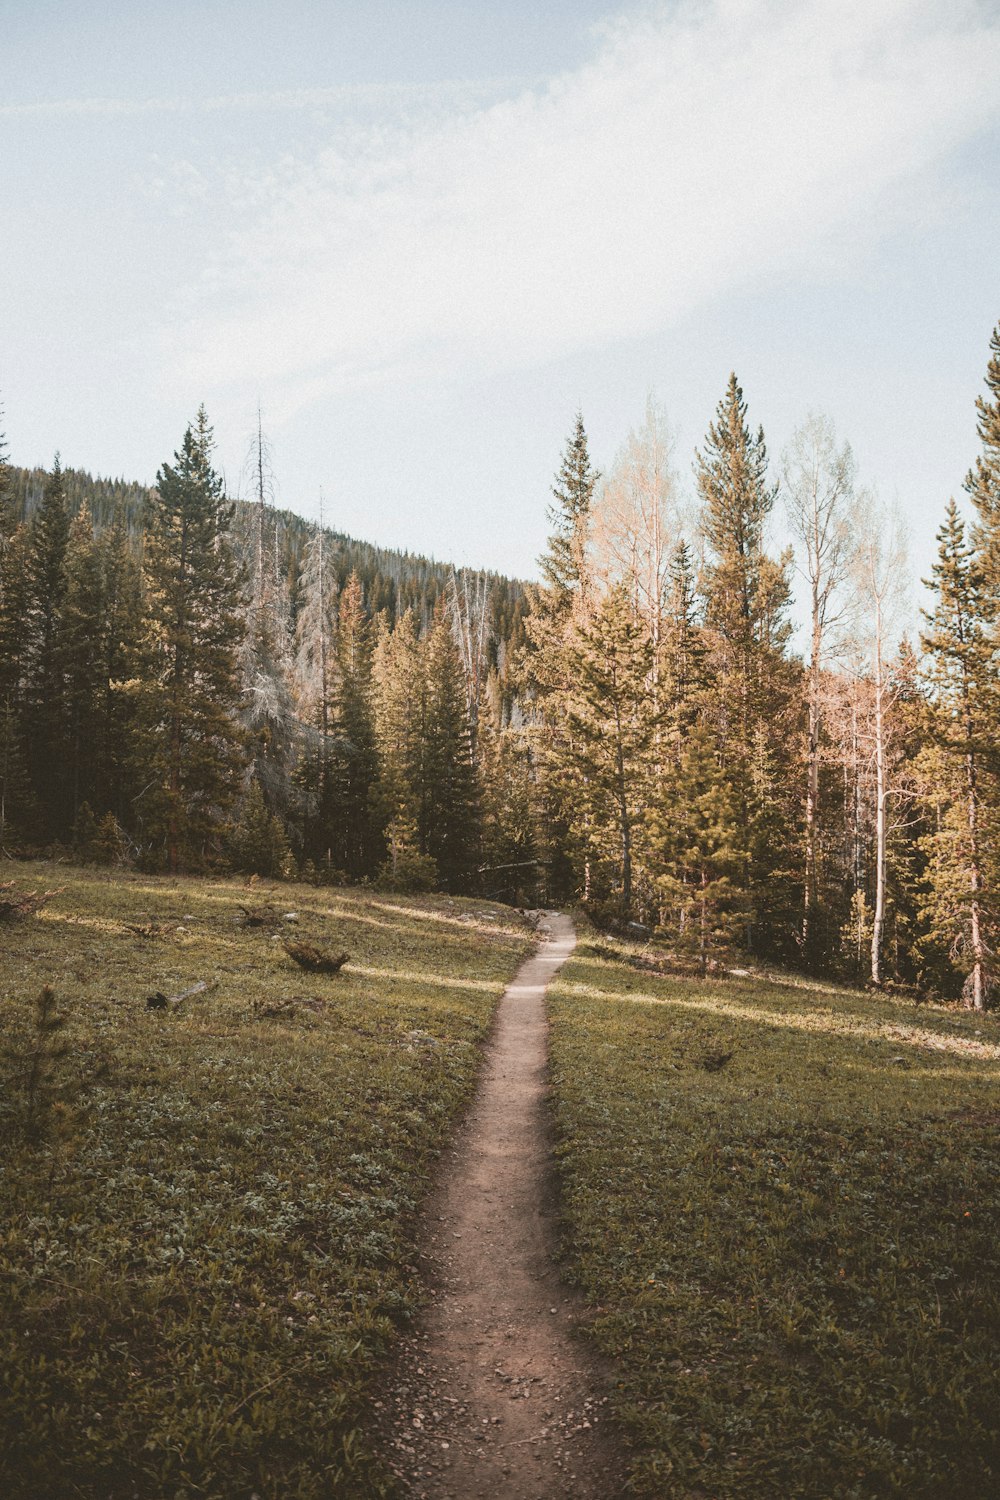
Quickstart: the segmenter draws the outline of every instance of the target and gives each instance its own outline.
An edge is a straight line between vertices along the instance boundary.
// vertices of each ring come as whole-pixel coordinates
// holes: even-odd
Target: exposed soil
[[[623,1492],[624,1463],[607,1415],[607,1380],[578,1331],[585,1314],[580,1300],[561,1282],[555,1264],[555,1204],[546,1098],[547,1026],[543,1001],[547,984],[576,945],[572,924],[566,916],[545,913],[539,926],[544,938],[538,953],[522,966],[501,1000],[479,1090],[465,1125],[444,1165],[444,1181],[430,1207],[423,1249],[430,1303],[421,1327],[405,1342],[392,1383],[377,1412],[394,1470],[406,1495],[438,1500],[613,1500]]]

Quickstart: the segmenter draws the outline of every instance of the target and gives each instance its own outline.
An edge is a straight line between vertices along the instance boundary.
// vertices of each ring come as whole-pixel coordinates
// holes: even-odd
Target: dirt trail
[[[621,1454],[607,1425],[603,1379],[573,1327],[581,1315],[580,1301],[561,1284],[553,1259],[555,1243],[550,1145],[545,1107],[547,1032],[544,1003],[545,987],[576,945],[572,922],[560,914],[544,914],[540,929],[544,938],[538,953],[523,965],[502,998],[477,1097],[464,1128],[444,1164],[446,1180],[430,1207],[423,1251],[433,1298],[420,1330],[404,1346],[391,1395],[383,1403],[382,1417],[392,1463],[407,1495],[437,1500],[613,1500],[622,1490]]]

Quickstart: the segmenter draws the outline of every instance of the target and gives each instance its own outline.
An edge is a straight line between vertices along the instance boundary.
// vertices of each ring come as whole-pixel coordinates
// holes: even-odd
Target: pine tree
[[[738,847],[737,805],[706,726],[694,723],[684,737],[669,807],[653,813],[652,836],[660,872],[657,881],[660,899],[665,911],[667,928],[676,947],[696,954],[703,974],[714,949],[730,940],[742,915],[739,876],[747,854]]]
[[[582,413],[578,411],[552,491],[556,504],[549,509],[548,515],[552,528],[547,551],[540,560],[541,572],[557,608],[562,608],[573,593],[584,585],[586,578],[586,545],[595,488],[600,477],[591,464]]]
[[[528,738],[537,778],[538,846],[548,873],[548,899],[568,899],[576,884],[575,861],[570,849],[571,826],[576,820],[566,800],[568,789],[562,771],[568,749],[565,716],[566,696],[572,687],[568,657],[575,616],[586,612],[591,572],[587,553],[593,502],[599,475],[592,467],[582,415],[578,413],[552,491],[556,504],[547,511],[553,529],[538,564],[545,584],[531,592],[531,611],[527,619],[524,670],[528,716]],[[584,855],[583,894],[590,894],[588,855]]]
[[[585,859],[590,856],[610,872],[610,895],[624,914],[632,911],[636,844],[648,800],[650,765],[657,727],[649,684],[653,651],[647,633],[635,618],[626,586],[618,584],[603,596],[589,619],[578,622],[568,647],[567,666],[572,687],[565,697],[566,738],[556,755],[567,807],[571,808],[571,828]]]
[[[935,712],[932,722],[933,744],[924,755],[924,780],[934,804],[934,831],[924,839],[928,855],[930,927],[968,975],[970,1003],[978,1010],[986,1007],[993,979],[989,958],[994,950],[998,920],[997,893],[1000,804],[994,738],[996,685],[984,606],[984,570],[981,555],[966,540],[964,525],[952,500],[939,535],[939,555],[932,571],[937,600],[921,642],[927,657]]]
[[[371,634],[364,608],[362,587],[356,571],[352,573],[340,595],[335,648],[336,684],[333,699],[333,734],[328,768],[330,832],[334,863],[356,879],[373,872],[378,846],[372,824],[371,798],[378,771],[372,703],[372,659]]]
[[[11,470],[9,460],[9,452],[5,432],[0,427],[0,561],[7,542],[17,527],[17,520],[14,511]],[[3,417],[3,408],[0,404],[0,421]]]
[[[127,514],[124,504],[115,511],[99,542],[102,581],[103,617],[101,636],[101,697],[96,764],[96,806],[107,810],[120,830],[131,822],[132,800],[146,786],[146,778],[133,787],[129,778],[138,768],[135,747],[143,660],[144,606],[141,565],[129,538]]]
[[[38,810],[38,829],[46,839],[66,835],[68,831],[68,727],[65,674],[66,637],[63,618],[68,583],[67,568],[70,520],[61,465],[57,454],[40,507],[32,520],[27,558],[27,629],[23,729],[34,796]]]
[[[683,540],[676,545],[670,560],[666,593],[662,662],[662,693],[665,722],[669,732],[673,758],[677,762],[687,732],[703,711],[708,684],[707,651],[699,604],[696,575],[689,545]]]
[[[440,609],[422,650],[426,692],[426,713],[419,827],[421,848],[435,860],[443,885],[450,891],[468,889],[478,856],[480,823],[479,787],[472,756],[472,733],[462,664],[445,610]]]
[[[107,610],[101,552],[88,508],[83,504],[72,524],[66,553],[66,594],[62,617],[67,725],[68,812],[72,826],[76,826],[78,812],[85,801],[92,809],[98,796],[98,763],[102,745],[102,714],[105,704],[105,621]]]
[[[994,646],[1000,646],[1000,324],[993,331],[986,377],[988,395],[977,397],[977,430],[983,449],[964,483],[977,512],[977,523],[973,535],[973,541],[979,555],[983,578],[984,599]]]
[[[23,691],[28,633],[28,529],[20,520],[14,497],[5,438],[0,433],[0,849],[4,848],[13,831],[23,831],[31,816],[30,790],[24,742]]]
[[[144,828],[174,873],[184,865],[203,865],[237,791],[243,763],[238,654],[242,636],[241,581],[227,540],[234,508],[225,501],[222,482],[211,466],[212,433],[203,407],[171,464],[161,466],[147,524],[145,566],[149,627],[149,667],[144,689],[144,758],[155,781],[143,799]]]
[[[701,525],[709,553],[704,575],[706,636],[712,685],[709,708],[722,767],[728,775],[739,811],[738,844],[748,858],[742,881],[750,896],[747,931],[748,944],[768,949],[780,948],[788,913],[775,910],[773,875],[785,864],[784,850],[794,836],[794,817],[790,800],[793,672],[784,653],[791,629],[786,616],[789,601],[788,556],[775,560],[765,552],[765,529],[777,493],[767,480],[767,453],[762,430],[751,435],[742,391],[734,373],[707,436],[704,452],[696,456],[696,476],[702,503]],[[785,807],[780,829],[774,826],[774,810],[780,802]],[[762,740],[769,739],[776,753],[761,757]]]

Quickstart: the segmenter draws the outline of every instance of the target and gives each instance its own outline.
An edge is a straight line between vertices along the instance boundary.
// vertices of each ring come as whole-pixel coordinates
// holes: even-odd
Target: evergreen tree
[[[576,844],[609,872],[609,894],[626,914],[632,909],[636,844],[648,799],[650,766],[657,727],[649,685],[653,649],[647,634],[635,618],[626,586],[620,584],[608,591],[596,606],[593,615],[576,626],[567,651],[568,674],[573,686],[565,696],[566,739],[558,754],[558,763]]]
[[[928,911],[931,929],[969,977],[968,1000],[978,1010],[986,1007],[992,985],[990,959],[996,943],[998,858],[1000,827],[996,748],[994,738],[996,684],[984,608],[984,576],[981,558],[966,539],[964,527],[953,500],[939,534],[939,555],[932,571],[936,603],[923,638],[935,711],[932,723],[933,743],[924,756],[924,780],[934,802],[934,829],[927,836],[929,894]]]
[[[29,595],[27,566],[28,530],[19,520],[13,492],[6,440],[0,432],[0,849],[4,848],[13,828],[23,828],[30,814],[30,791],[23,740],[22,694],[25,663]]]
[[[545,584],[532,592],[532,608],[526,622],[527,649],[524,664],[529,707],[528,738],[535,765],[539,818],[538,845],[548,873],[548,899],[567,899],[576,886],[575,862],[571,849],[571,826],[579,822],[567,801],[570,784],[563,773],[568,751],[565,704],[572,685],[569,662],[570,643],[575,629],[575,616],[585,612],[590,580],[587,550],[594,494],[600,476],[591,465],[582,414],[578,413],[552,491],[556,504],[547,511],[553,529],[538,564]],[[583,890],[589,895],[589,866],[584,855]]]
[[[669,730],[674,760],[678,761],[686,734],[704,709],[708,678],[704,632],[700,614],[696,576],[690,548],[685,540],[674,548],[669,567],[664,627],[662,689],[665,722]]]
[[[0,560],[7,542],[16,528],[17,522],[14,511],[12,477],[9,459],[9,451],[4,431],[0,427]],[[0,404],[0,421],[3,416],[3,408]]]
[[[236,794],[243,764],[238,653],[242,637],[241,580],[227,539],[234,509],[224,499],[222,482],[211,466],[212,433],[203,407],[171,464],[160,469],[147,523],[145,565],[149,631],[149,659],[144,691],[144,770],[155,779],[143,799],[144,828],[162,854],[170,871],[206,863],[211,839],[221,831],[224,815]]]
[[[68,796],[70,823],[75,828],[82,803],[92,809],[98,794],[98,765],[102,747],[106,683],[104,675],[106,599],[100,546],[95,538],[92,517],[84,504],[72,523],[66,555],[66,594],[62,620],[66,690]]]
[[[377,848],[371,808],[372,792],[378,772],[372,704],[372,661],[371,632],[364,610],[362,587],[357,573],[352,573],[340,596],[335,650],[336,682],[333,699],[333,735],[328,769],[330,832],[334,863],[355,879],[372,872],[376,862]]]
[[[984,600],[994,647],[1000,646],[1000,324],[992,333],[986,379],[988,395],[977,397],[977,430],[983,448],[966,480],[965,486],[977,511],[977,524],[972,538],[979,555],[984,587]]]
[[[540,560],[542,575],[557,607],[563,607],[570,596],[584,585],[586,578],[586,543],[595,488],[600,477],[591,464],[582,413],[578,412],[552,491],[556,504],[549,509],[548,515],[552,528],[547,551]]]
[[[789,601],[788,556],[775,560],[765,552],[765,530],[776,494],[767,477],[767,453],[762,430],[751,435],[742,391],[733,373],[695,467],[702,504],[701,525],[709,553],[704,576],[706,637],[712,683],[709,707],[722,767],[728,775],[739,811],[738,845],[748,857],[742,881],[747,891],[760,899],[772,891],[772,877],[785,863],[785,850],[793,837],[794,816],[790,799],[793,672],[784,654],[791,629],[786,616]],[[765,949],[779,947],[787,913],[776,914],[773,902],[752,901],[748,911],[747,942]],[[776,828],[774,812],[782,804],[785,813]],[[773,755],[760,754],[765,740],[773,746]]]
[[[292,863],[290,846],[282,821],[269,811],[263,792],[255,778],[250,783],[229,841],[229,847],[234,866],[237,870],[272,878],[286,876]]]
[[[461,659],[446,615],[441,608],[422,649],[426,687],[426,716],[419,827],[421,849],[434,859],[446,890],[458,891],[469,888],[479,849],[479,789],[472,756],[472,734]]]
[[[684,736],[670,806],[653,814],[653,840],[660,870],[657,883],[667,919],[665,923],[675,947],[697,954],[702,973],[706,971],[712,950],[731,939],[741,915],[740,871],[746,855],[738,846],[736,802],[705,725],[695,723]]]
[[[95,807],[105,809],[120,831],[131,821],[132,799],[146,784],[146,777],[135,787],[129,779],[138,768],[135,743],[143,661],[144,609],[141,566],[129,539],[127,511],[123,505],[114,513],[99,539],[102,585],[102,610],[100,688],[102,700],[98,723]]]
[[[67,567],[70,521],[60,461],[57,454],[40,507],[32,520],[27,558],[28,605],[23,730],[25,746],[29,747],[29,767],[38,816],[38,829],[45,838],[64,836],[68,831],[68,722],[66,697],[66,643],[64,612],[68,582]]]

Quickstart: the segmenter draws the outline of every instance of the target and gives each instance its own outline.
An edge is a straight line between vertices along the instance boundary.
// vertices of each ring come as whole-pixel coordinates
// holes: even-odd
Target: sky
[[[328,523],[357,537],[530,578],[545,540],[551,481],[579,408],[596,464],[606,471],[653,393],[668,415],[681,490],[693,490],[692,460],[734,368],[775,462],[807,411],[824,411],[855,450],[860,477],[907,518],[913,576],[927,575],[943,510],[976,455],[975,408],[1000,307],[1000,0],[709,0],[617,5],[595,0],[368,0],[170,0],[0,0],[0,397],[13,462],[48,466],[58,449],[64,465],[151,482],[204,401],[231,492],[237,491],[259,404],[281,505]]]

